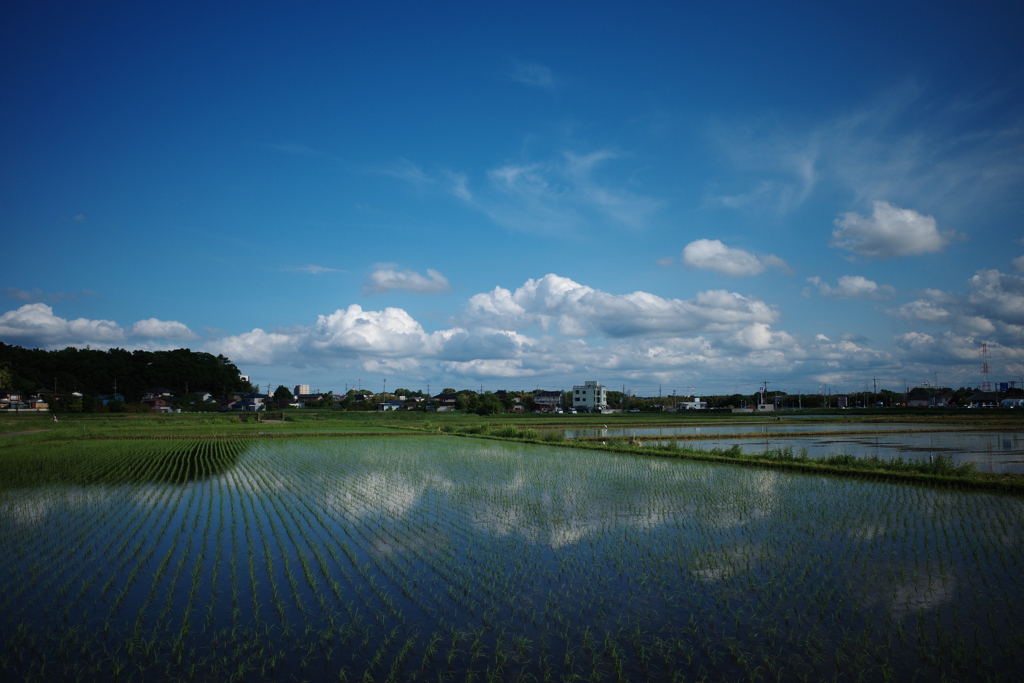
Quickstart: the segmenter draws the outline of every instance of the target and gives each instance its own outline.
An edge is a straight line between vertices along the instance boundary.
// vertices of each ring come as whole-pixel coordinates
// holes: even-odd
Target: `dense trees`
[[[77,392],[89,396],[115,393],[123,394],[129,403],[139,402],[144,390],[151,387],[165,387],[181,395],[189,391],[204,390],[220,398],[232,390],[255,391],[250,384],[242,380],[238,369],[228,358],[184,349],[164,351],[129,351],[122,349],[103,351],[70,347],[60,350],[25,349],[0,342],[0,367],[10,372],[9,386],[0,387],[15,389],[27,394],[43,388],[62,394]]]

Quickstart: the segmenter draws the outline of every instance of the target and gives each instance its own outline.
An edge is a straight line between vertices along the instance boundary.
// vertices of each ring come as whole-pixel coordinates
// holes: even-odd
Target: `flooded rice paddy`
[[[1024,662],[1024,612],[1020,574],[1024,561],[1024,500],[1014,497],[685,461],[451,437],[439,438],[125,441],[37,446],[22,459],[9,450],[0,463],[0,629],[3,635],[0,676],[3,680],[622,681],[748,681],[1015,679]]]
[[[950,457],[954,464],[973,463],[977,471],[995,473],[1024,473],[1024,431],[1016,430],[994,431],[964,431],[960,428],[937,428],[935,424],[865,423],[792,424],[764,422],[632,429],[582,429],[565,431],[566,438],[635,438],[649,444],[675,443],[682,447],[706,450],[730,448],[736,444],[748,455],[789,448],[796,454],[804,453],[812,459],[841,454],[890,460],[901,458],[905,461],[929,460],[941,455]]]

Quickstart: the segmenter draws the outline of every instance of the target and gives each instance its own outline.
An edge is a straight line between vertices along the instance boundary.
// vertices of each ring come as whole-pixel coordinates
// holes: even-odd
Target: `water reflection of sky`
[[[812,423],[788,424],[768,422],[738,423],[712,425],[647,428],[597,429],[577,429],[564,431],[565,438],[619,437],[626,436],[648,437],[714,434],[750,434],[806,432],[863,431],[915,430],[936,431],[936,425],[913,423],[909,424],[841,423],[817,424]]]
[[[121,531],[138,527],[152,543],[168,528],[151,557],[138,556],[150,572],[164,556],[187,577],[195,561],[202,577],[221,556],[221,587],[236,555],[243,584],[249,570],[267,587],[267,571],[313,606],[316,598],[300,579],[292,585],[282,571],[319,556],[306,578],[328,596],[320,575],[325,567],[355,611],[374,610],[386,596],[427,635],[444,619],[462,631],[485,628],[539,639],[551,628],[579,643],[584,634],[616,633],[624,623],[641,624],[645,640],[673,637],[696,622],[721,656],[724,642],[756,642],[778,661],[793,654],[793,638],[806,639],[806,623],[785,616],[813,611],[817,639],[839,650],[845,634],[866,624],[887,638],[898,623],[909,628],[924,618],[929,633],[977,617],[999,601],[998,623],[979,618],[978,642],[995,645],[997,659],[1017,650],[1022,619],[1017,578],[1021,555],[1024,502],[1017,498],[672,459],[451,437],[434,438],[277,440],[252,443],[225,471],[199,482],[126,485],[108,488],[46,487],[0,494],[0,548],[10,560],[0,568],[0,584],[25,580],[28,566],[55,567],[84,581],[119,564],[97,551],[88,565],[82,550],[118,546]],[[919,665],[910,646],[892,656],[899,680],[908,679]],[[38,583],[15,608],[41,615],[46,583]],[[968,433],[889,435],[867,434],[841,437],[852,441],[934,436],[968,437]],[[360,615],[386,632],[398,625],[385,610]],[[103,581],[96,579],[80,604],[91,610]],[[152,590],[148,573],[134,588],[141,601]],[[1019,448],[1018,434],[981,433]],[[240,622],[252,618],[247,599],[240,601]],[[250,536],[256,562],[243,567]],[[159,594],[176,580],[177,571],[166,573]],[[721,679],[740,680],[739,670],[723,669]],[[53,624],[42,619],[38,633],[51,633]],[[780,646],[762,646],[779,630]],[[623,678],[638,680],[643,672],[629,670]],[[163,602],[150,606],[147,618],[155,616]],[[123,616],[129,625],[137,616],[129,610]],[[770,607],[753,619],[758,604]],[[96,544],[88,534],[107,534]],[[392,643],[388,662],[402,643]],[[541,669],[526,669],[538,681]]]
[[[715,448],[727,449],[738,444],[745,453],[761,453],[769,449],[792,448],[796,455],[805,450],[809,458],[818,458],[836,454],[848,454],[860,457],[877,457],[882,459],[927,460],[941,454],[951,456],[957,464],[968,462],[974,463],[978,471],[997,473],[1024,473],[1024,432],[990,432],[930,431],[916,434],[834,435],[754,438],[738,440],[716,439],[678,441],[680,446],[709,450]]]

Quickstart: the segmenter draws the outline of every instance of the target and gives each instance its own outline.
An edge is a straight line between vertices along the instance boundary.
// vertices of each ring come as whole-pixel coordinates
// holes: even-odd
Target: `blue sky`
[[[817,3],[624,6],[610,3],[406,6],[233,4],[27,4],[5,7],[0,25],[0,220],[5,256],[0,283],[0,341],[32,347],[188,348],[226,354],[257,382],[344,390],[346,384],[398,387],[565,388],[590,378],[643,393],[751,393],[763,379],[791,393],[860,390],[871,379],[892,390],[930,380],[953,386],[981,384],[981,343],[988,343],[993,383],[1024,376],[1024,73],[1023,10],[1010,4],[859,3],[836,9]]]

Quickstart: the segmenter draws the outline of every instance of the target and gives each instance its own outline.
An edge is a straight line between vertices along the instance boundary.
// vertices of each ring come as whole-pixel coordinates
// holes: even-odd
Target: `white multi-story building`
[[[573,388],[573,408],[577,409],[598,410],[603,410],[607,408],[607,393],[605,387],[596,381],[586,381],[584,385],[575,385]]]
[[[302,395],[306,395],[310,394],[310,385],[300,385],[295,385],[293,393],[296,396]]]
[[[686,410],[706,410],[708,406],[706,401],[701,401],[701,397],[694,397],[692,401],[683,401],[678,404],[679,408]]]

